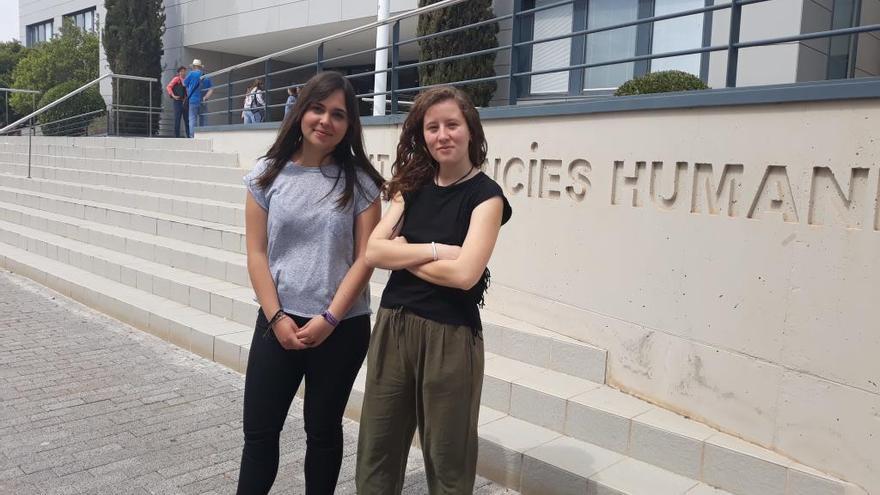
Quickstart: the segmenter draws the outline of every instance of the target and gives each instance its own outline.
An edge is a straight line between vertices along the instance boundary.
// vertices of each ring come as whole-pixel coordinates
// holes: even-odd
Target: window
[[[29,48],[37,44],[51,39],[54,33],[53,28],[53,20],[49,20],[44,22],[26,26],[26,44]]]
[[[840,79],[849,77],[854,69],[855,36],[836,36],[830,38],[827,73],[827,79]],[[852,27],[859,24],[859,18],[856,6],[856,0],[834,0],[831,23],[831,29],[838,29]]]
[[[87,10],[82,11],[71,14],[65,15],[65,19],[70,19],[76,26],[85,31],[89,31],[93,32],[95,29],[95,7]]]
[[[705,32],[710,14],[700,13],[649,24],[624,27],[577,37],[534,44],[527,54],[521,54],[520,59],[529,70],[535,71],[574,65],[599,63],[651,53],[664,53],[704,47]],[[583,30],[590,30],[634,21],[641,18],[646,18],[705,7],[707,0],[575,0],[571,3],[539,11],[522,19],[521,34],[523,38],[536,40]],[[588,68],[583,71],[561,72],[531,76],[519,91],[534,95],[547,94],[580,94],[605,93],[632,78],[652,71],[669,70],[681,70],[706,78],[705,54],[690,55]],[[525,10],[559,3],[559,0],[528,0],[522,3]]]

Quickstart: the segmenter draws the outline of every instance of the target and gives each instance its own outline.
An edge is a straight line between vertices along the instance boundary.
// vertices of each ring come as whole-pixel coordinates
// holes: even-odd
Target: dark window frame
[[[855,77],[857,51],[859,35],[845,35],[843,36],[833,36],[829,38],[826,74],[826,79],[843,79]],[[830,29],[848,28],[860,25],[861,21],[862,0],[833,0],[832,5]],[[840,51],[840,55],[835,55],[834,51]]]
[[[83,29],[89,32],[96,32],[97,8],[95,7],[91,7],[70,13],[63,16],[63,20],[71,19],[75,24],[76,20],[76,17],[81,15],[84,16],[87,12],[92,12],[92,24],[90,28],[83,27]],[[86,17],[83,17],[84,22]]]
[[[53,35],[54,37],[54,17],[43,21],[31,24],[26,26],[26,47],[32,47],[40,43],[50,40]],[[41,40],[37,39],[38,30],[42,27],[44,28],[44,35],[46,26],[48,26],[51,30],[51,35],[47,35]]]
[[[614,92],[609,89],[584,89],[585,70],[571,70],[569,74],[568,91],[535,95],[531,94],[531,77],[524,76],[517,79],[517,97],[527,99],[571,97],[605,96]],[[653,47],[654,22],[636,26],[636,48],[635,55],[649,55]],[[586,30],[589,12],[590,0],[574,0],[572,14],[572,32]],[[570,65],[576,65],[586,63],[586,35],[571,38]],[[518,19],[520,26],[518,42],[532,40],[534,36],[534,14]],[[703,13],[702,47],[710,46],[712,30],[712,12]],[[656,0],[638,0],[638,18],[642,19],[654,16]],[[518,50],[518,66],[524,71],[532,71],[532,48]],[[651,60],[634,62],[633,78],[644,75],[651,71]],[[702,53],[700,59],[700,77],[704,82],[708,82],[710,53]],[[535,8],[535,0],[523,0],[522,10]],[[715,0],[704,0],[704,6],[712,6]]]

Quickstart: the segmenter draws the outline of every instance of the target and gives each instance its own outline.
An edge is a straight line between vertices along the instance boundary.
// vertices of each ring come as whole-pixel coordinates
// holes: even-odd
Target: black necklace
[[[473,167],[467,171],[464,175],[452,183],[446,186],[440,186],[438,178],[439,174],[439,170],[437,176],[435,176],[435,184],[439,187],[451,187],[459,183],[469,176],[473,170]]]

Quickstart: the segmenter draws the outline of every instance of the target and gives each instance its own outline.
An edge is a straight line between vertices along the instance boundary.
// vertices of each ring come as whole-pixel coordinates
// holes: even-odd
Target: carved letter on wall
[[[852,168],[848,182],[848,194],[844,194],[843,189],[832,171],[829,167],[814,167],[813,171],[810,196],[810,201],[808,207],[808,223],[812,225],[822,225],[835,224],[855,229],[862,229],[864,220],[868,218],[866,206],[871,202],[867,194],[869,168]]]
[[[639,190],[642,186],[640,178],[645,176],[646,162],[642,161],[636,162],[632,175],[624,175],[625,162],[621,161],[615,161],[613,173],[611,205],[629,204],[635,207],[643,206],[643,202],[640,196]],[[631,200],[627,201],[624,189],[629,189],[631,193]]]
[[[568,164],[568,174],[573,184],[565,188],[567,195],[573,200],[579,202],[583,201],[591,187],[591,183],[587,175],[591,172],[591,166],[589,162],[585,160],[575,160]]]
[[[730,217],[736,217],[739,213],[738,207],[742,193],[742,178],[744,170],[743,164],[725,164],[716,186],[712,163],[695,163],[694,170],[691,204],[691,213],[702,213],[703,205],[706,205],[708,212],[713,215],[726,214]]]
[[[541,198],[557,199],[561,196],[560,181],[560,175],[562,164],[562,160],[546,159],[540,160],[540,170],[538,190],[539,196]]]
[[[653,203],[662,209],[669,210],[674,208],[679,199],[684,194],[679,194],[683,181],[682,177],[687,173],[687,162],[676,162],[672,182],[671,192],[665,195],[663,193],[664,190],[669,190],[668,184],[670,181],[666,179],[667,186],[664,187],[663,182],[664,172],[663,174],[664,164],[662,161],[654,161],[652,164],[652,169],[649,194]]]
[[[798,216],[790,181],[785,166],[768,166],[748,213],[748,218],[756,218],[767,212],[779,213],[785,222],[798,223]]]
[[[524,189],[525,185],[520,179],[515,179],[518,181],[512,184],[511,182],[514,178],[511,173],[514,166],[518,167],[521,172],[526,172],[524,162],[518,158],[511,158],[504,166],[503,171],[502,184],[506,190],[511,192],[511,194],[516,194]]]

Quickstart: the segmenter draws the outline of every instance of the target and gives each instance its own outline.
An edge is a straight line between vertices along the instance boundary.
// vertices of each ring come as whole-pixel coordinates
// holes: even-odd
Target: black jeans
[[[183,120],[184,124],[184,130],[186,137],[189,137],[188,110],[185,105],[185,102],[181,100],[173,100],[174,112],[174,134],[176,138],[180,138],[180,121]]]
[[[342,417],[355,379],[366,355],[370,337],[370,320],[368,315],[353,317],[342,321],[329,337],[318,347],[299,351],[282,349],[271,329],[267,331],[267,318],[260,309],[250,350],[245,384],[243,429],[245,438],[237,493],[241,495],[267,494],[271,488],[277,474],[279,459],[279,438],[291,403],[303,378],[306,383],[304,414],[306,437],[305,473],[306,493],[312,495],[327,495],[333,493],[338,479],[343,451]],[[298,325],[304,325],[308,319],[292,316]]]

